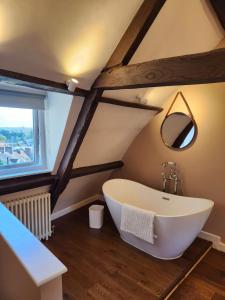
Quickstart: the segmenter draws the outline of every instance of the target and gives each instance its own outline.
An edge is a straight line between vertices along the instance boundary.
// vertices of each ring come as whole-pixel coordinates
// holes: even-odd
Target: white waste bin
[[[92,228],[99,229],[101,228],[103,224],[103,220],[104,206],[102,205],[93,205],[89,207],[89,227]]]

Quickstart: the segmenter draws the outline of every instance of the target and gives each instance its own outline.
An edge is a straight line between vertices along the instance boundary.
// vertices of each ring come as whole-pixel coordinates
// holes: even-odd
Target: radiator
[[[27,197],[11,200],[4,203],[7,208],[31,231],[39,240],[44,239],[48,240],[52,233],[51,228],[51,220],[50,197],[50,193],[43,193],[41,194],[35,195]]]

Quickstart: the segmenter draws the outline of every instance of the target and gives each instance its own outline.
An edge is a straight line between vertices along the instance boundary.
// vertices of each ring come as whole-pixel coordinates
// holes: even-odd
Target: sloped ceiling
[[[133,140],[143,128],[153,117],[157,112],[148,110],[131,108],[108,104],[103,103],[99,103],[96,111],[84,140],[79,151],[76,159],[74,163],[74,168],[97,164],[107,163],[112,161],[121,160],[126,151]]]
[[[130,64],[156,59],[175,56],[207,51],[214,49],[223,38],[224,32],[208,0],[190,0],[186,1],[174,0],[167,0],[165,4],[162,8],[158,16],[146,35],[135,54],[131,60]]]
[[[190,0],[186,1],[176,0],[167,0],[156,19],[143,40],[130,62],[132,64],[157,59],[208,51],[215,49],[220,43],[224,37],[224,31],[220,24],[214,11],[208,0]],[[160,99],[168,97],[177,89],[173,87],[168,87],[164,88],[151,88],[110,91],[105,91],[104,96],[117,98],[132,102],[138,102],[140,97],[142,103],[152,105],[160,106],[164,102]],[[221,47],[225,47],[223,43]],[[163,96],[161,93],[163,90]]]
[[[79,79],[81,87],[88,88],[106,63],[142,2],[142,0],[68,0],[64,1],[46,0],[0,0],[0,68],[4,68],[10,70],[28,74],[57,81],[65,81],[66,78],[73,76]]]
[[[0,68],[7,69],[36,76],[63,82],[69,77],[73,76],[79,79],[81,87],[89,88],[109,58],[141,4],[143,0],[69,0],[65,1],[43,0],[38,1],[32,0],[24,0],[20,1],[10,0],[0,0]],[[130,63],[135,63],[153,59],[206,51],[215,48],[222,38],[224,33],[208,0],[191,0],[187,1],[173,0],[167,0],[143,41],[133,57]],[[137,92],[129,90],[126,98],[130,101],[136,101],[136,95],[144,96],[145,90]],[[124,92],[120,92],[123,98]]]

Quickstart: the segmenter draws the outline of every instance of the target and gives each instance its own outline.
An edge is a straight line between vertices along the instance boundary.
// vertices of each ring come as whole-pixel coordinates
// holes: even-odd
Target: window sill
[[[51,175],[51,173],[43,173],[34,175],[29,174],[25,175],[19,177],[19,175],[17,174],[18,177],[10,178],[6,179],[0,180],[0,195],[4,195],[13,193],[30,189],[36,188],[42,186],[50,185],[54,183],[57,179],[57,175]]]
[[[2,180],[14,178],[19,177],[29,176],[33,175],[49,173],[51,171],[45,167],[41,166],[31,166],[29,167],[24,167],[12,169],[10,170],[0,171],[0,181]]]

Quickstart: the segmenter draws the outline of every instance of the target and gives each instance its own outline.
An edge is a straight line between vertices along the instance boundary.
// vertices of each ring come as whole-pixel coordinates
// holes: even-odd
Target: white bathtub
[[[122,239],[137,248],[155,257],[163,259],[174,259],[180,257],[198,235],[205,223],[214,205],[213,201],[205,199],[179,196],[158,191],[138,183],[129,180],[121,179],[113,179],[104,183],[103,188],[104,197],[112,217]],[[129,233],[120,230],[121,214],[121,208],[124,202],[144,209],[156,212],[156,216],[154,222],[154,233],[156,237],[153,244],[144,241]]]

